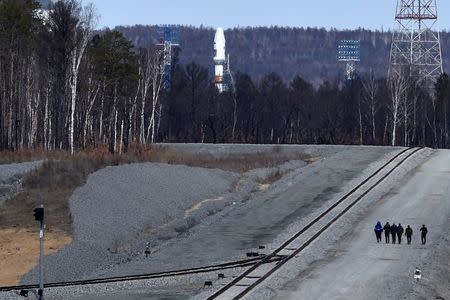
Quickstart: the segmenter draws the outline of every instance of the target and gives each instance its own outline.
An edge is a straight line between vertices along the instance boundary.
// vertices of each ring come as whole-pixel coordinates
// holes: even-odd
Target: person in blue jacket
[[[382,238],[383,226],[382,226],[380,221],[379,220],[375,226],[374,230],[376,235],[377,241],[378,243],[382,241]]]

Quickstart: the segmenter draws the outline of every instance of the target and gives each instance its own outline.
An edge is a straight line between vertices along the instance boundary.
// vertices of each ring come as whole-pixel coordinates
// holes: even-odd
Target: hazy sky
[[[83,0],[84,3],[92,2],[96,5],[100,18],[100,27],[106,26],[111,27],[118,25],[151,24],[163,24],[202,25],[214,27],[221,26],[227,28],[241,26],[268,26],[273,25],[303,27],[309,26],[330,28],[330,27],[351,29],[361,27],[373,29],[392,28],[394,24],[394,19],[396,0],[269,0],[224,0],[220,1],[216,0]],[[442,29],[450,29],[450,0],[438,0],[440,20],[438,25]]]

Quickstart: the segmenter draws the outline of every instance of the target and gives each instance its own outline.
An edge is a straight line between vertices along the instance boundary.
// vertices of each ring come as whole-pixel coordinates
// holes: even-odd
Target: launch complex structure
[[[426,89],[432,88],[439,77],[443,73],[442,54],[439,31],[435,29],[438,17],[437,8],[437,0],[397,0],[397,4],[395,18],[397,25],[392,37],[388,75],[389,80],[401,77],[415,78],[417,83]],[[214,39],[214,83],[219,93],[230,92],[235,94],[235,87],[230,65],[230,58],[226,51],[226,40],[223,28],[217,28]],[[356,75],[355,64],[361,60],[361,40],[346,39],[337,41],[337,61],[346,63],[346,80],[353,80]],[[177,32],[178,28],[174,26],[166,26],[160,34],[160,41],[159,46],[163,48],[164,56],[164,73],[166,77],[164,85],[166,89],[170,88],[172,71],[173,49],[180,46]]]
[[[180,49],[180,40],[179,27],[175,25],[165,25],[157,28],[158,36],[158,41],[156,45],[160,50],[163,57],[161,71],[164,77],[163,85],[166,90],[170,90],[172,83],[172,78],[174,58],[176,55],[176,49]],[[214,41],[214,56],[215,70],[214,83],[219,92],[219,93],[228,92],[235,93],[235,87],[230,65],[230,57],[226,50],[226,41],[223,28],[218,28],[216,31]]]

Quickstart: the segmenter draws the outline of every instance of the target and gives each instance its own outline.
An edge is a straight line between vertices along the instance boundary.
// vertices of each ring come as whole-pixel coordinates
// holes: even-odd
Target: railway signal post
[[[44,300],[44,294],[43,296],[44,290],[43,281],[44,273],[43,266],[44,244],[44,231],[45,227],[44,222],[44,207],[42,204],[41,206],[34,209],[34,214],[35,220],[40,222],[40,229],[39,233],[40,245],[39,268],[39,288],[37,294],[39,300]]]

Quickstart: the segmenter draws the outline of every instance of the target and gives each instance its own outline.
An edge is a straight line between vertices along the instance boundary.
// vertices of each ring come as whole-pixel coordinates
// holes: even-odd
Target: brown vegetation
[[[172,164],[180,164],[194,167],[213,168],[221,169],[226,171],[241,172],[245,172],[253,169],[262,168],[272,168],[290,160],[302,160],[307,161],[313,158],[311,156],[303,153],[289,154],[285,154],[280,152],[276,146],[271,151],[242,154],[231,154],[222,157],[218,157],[205,153],[201,153],[189,154],[169,148],[163,148],[158,151],[151,157],[151,161]]]

